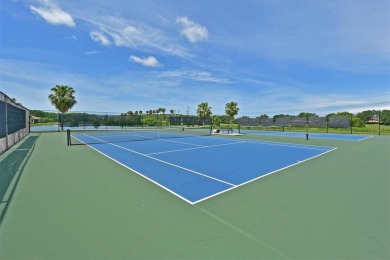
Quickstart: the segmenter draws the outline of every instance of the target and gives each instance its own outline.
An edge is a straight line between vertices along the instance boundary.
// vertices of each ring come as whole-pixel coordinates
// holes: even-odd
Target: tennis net
[[[111,143],[128,142],[148,140],[178,138],[200,136],[207,136],[211,135],[211,127],[207,126],[205,127],[176,127],[154,128],[135,128],[131,129],[109,130],[67,130],[67,145],[78,145]]]

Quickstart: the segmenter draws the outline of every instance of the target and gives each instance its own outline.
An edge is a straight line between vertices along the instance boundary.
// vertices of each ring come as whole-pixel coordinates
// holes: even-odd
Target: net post
[[[306,131],[308,134],[309,130],[309,118],[307,115],[306,120]]]
[[[70,129],[67,129],[67,146],[71,145],[70,136]]]

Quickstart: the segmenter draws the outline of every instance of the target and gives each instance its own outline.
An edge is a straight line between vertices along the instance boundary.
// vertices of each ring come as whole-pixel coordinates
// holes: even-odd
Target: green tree
[[[197,110],[197,116],[200,117],[207,119],[211,117],[210,116],[212,115],[211,109],[213,108],[209,107],[209,106],[207,102],[206,102],[199,104]]]
[[[261,116],[260,114],[260,121],[263,117],[264,118],[266,119],[270,117],[266,114],[262,114]]]
[[[99,118],[96,118],[93,122],[93,126],[96,130],[97,129],[99,128],[101,124]]]
[[[279,118],[291,117],[291,115],[285,114],[277,114],[279,115],[274,115],[273,118],[274,122],[277,118]]]
[[[62,113],[64,113],[71,109],[77,102],[74,96],[75,92],[75,90],[71,87],[63,85],[57,85],[51,89],[53,93],[48,96],[49,99],[52,104],[53,105]],[[61,118],[61,128],[63,131],[63,121]]]
[[[365,121],[359,117],[355,116],[352,116],[352,123],[351,121],[352,126],[357,127],[365,127]]]
[[[390,110],[382,110],[379,115],[380,117],[380,121],[385,125],[390,125]]]
[[[229,117],[230,129],[231,127],[232,121],[234,120],[234,116],[237,115],[239,110],[237,102],[232,102],[234,101],[227,103],[225,106],[225,111],[226,115]]]
[[[373,110],[367,110],[357,113],[357,116],[366,122],[367,122],[374,119],[378,117],[379,111]]]
[[[318,115],[314,113],[305,112],[301,112],[298,116],[299,117],[317,117]]]
[[[221,121],[220,117],[216,115],[213,115],[212,118],[212,127],[213,129],[216,128],[220,127]]]
[[[352,113],[344,111],[344,112],[331,113],[327,115],[327,117],[340,116],[352,116]]]
[[[70,125],[68,126],[73,127],[78,127],[79,125],[79,121],[75,119],[73,119],[70,121]]]

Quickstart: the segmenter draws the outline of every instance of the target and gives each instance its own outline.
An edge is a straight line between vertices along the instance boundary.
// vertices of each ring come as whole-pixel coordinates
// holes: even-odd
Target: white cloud
[[[76,35],[72,35],[67,37],[66,38],[66,39],[74,42],[78,41],[78,37]]]
[[[159,74],[158,77],[165,78],[176,79],[180,79],[180,78],[184,79],[188,79],[196,81],[206,82],[213,83],[220,83],[227,84],[232,82],[229,79],[225,78],[221,78],[212,76],[211,73],[205,71],[191,70],[190,71],[184,70],[173,70],[169,71],[166,71],[162,73]]]
[[[109,33],[112,38],[113,39],[116,46],[135,47],[141,42],[144,37],[142,30],[134,26],[126,26],[124,29],[115,31],[110,31]]]
[[[110,45],[123,47],[127,47],[133,49],[138,49],[142,48],[143,51],[149,51],[153,52],[157,51],[161,51],[170,55],[187,58],[192,57],[184,47],[180,45],[170,37],[169,38],[163,30],[145,24],[141,22],[133,21],[122,17],[104,16],[92,16],[88,13],[83,13],[78,15],[78,18],[87,22],[97,28],[89,33],[92,39],[101,44],[106,46]]]
[[[162,65],[157,61],[157,59],[156,58],[151,56],[142,58],[140,57],[135,56],[131,55],[129,59],[129,60],[140,64],[144,66],[151,67],[157,67]]]
[[[101,53],[98,51],[88,51],[84,53],[86,54],[84,55],[96,55]]]
[[[207,28],[190,20],[185,16],[181,16],[176,18],[176,22],[180,24],[182,27],[181,34],[185,36],[191,43],[194,43],[202,41],[207,40],[208,36],[208,32]]]
[[[108,46],[111,44],[111,43],[107,36],[104,34],[100,32],[95,31],[91,31],[93,32],[90,32],[90,37],[95,41],[103,45]]]
[[[72,16],[68,13],[63,11],[58,5],[54,3],[49,0],[42,0],[40,1],[41,5],[39,6],[30,5],[30,10],[31,8],[32,13],[36,14],[43,18],[46,21],[51,24],[56,25],[65,25],[70,27],[74,27],[75,23]]]

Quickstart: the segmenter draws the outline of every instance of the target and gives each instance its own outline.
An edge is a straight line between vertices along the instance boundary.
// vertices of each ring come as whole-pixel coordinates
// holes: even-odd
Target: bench
[[[234,129],[230,128],[225,128],[227,129],[221,128],[220,131],[222,133],[226,133],[227,131],[228,134],[233,133]]]

